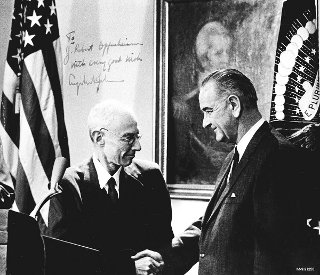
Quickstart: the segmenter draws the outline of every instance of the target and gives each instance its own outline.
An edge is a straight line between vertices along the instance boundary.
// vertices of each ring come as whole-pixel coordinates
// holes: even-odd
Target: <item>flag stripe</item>
[[[15,72],[11,66],[7,61],[5,64],[4,72],[3,87],[3,91],[6,95],[8,99],[11,103],[14,103],[14,99],[16,92],[16,88],[18,84],[19,86],[18,78]]]
[[[35,1],[27,1],[15,0],[10,38],[4,74],[2,103],[1,101],[0,131],[3,147],[4,158],[7,165],[15,182],[16,204],[20,211],[28,214],[33,210],[35,203],[39,203],[48,192],[48,184],[51,177],[53,165],[57,157],[64,156],[69,159],[66,128],[64,124],[64,116],[62,100],[62,64],[58,25],[55,4],[54,0],[44,2],[40,5]],[[42,219],[48,224],[48,218],[49,202],[41,208]]]
[[[22,80],[22,90],[23,92],[21,96],[23,108],[29,126],[32,133],[32,137],[28,137],[34,139],[36,149],[43,167],[48,179],[52,178],[51,177],[52,169],[55,158],[55,153],[53,144],[46,124],[43,117],[40,106],[37,94],[31,78],[27,68],[24,63],[23,67]]]
[[[32,129],[29,125],[25,111],[25,106],[23,106],[20,111],[20,118],[21,132],[24,133],[24,138],[20,140],[19,157],[28,182],[35,202],[38,203],[48,191],[48,185],[50,177],[47,177],[44,167],[41,162],[41,157],[39,156],[35,140],[34,139],[36,136],[33,135]],[[44,220],[47,221],[48,211],[49,204],[43,206],[41,212]],[[19,179],[19,185],[23,184],[27,184],[21,179],[17,175],[17,179]],[[39,136],[42,140],[43,136],[39,127]],[[26,73],[24,70],[24,74]]]
[[[61,47],[60,38],[59,38],[54,41],[53,40],[53,45],[55,52],[55,58],[57,66],[58,73],[59,75],[59,80],[61,87],[62,90],[63,88],[62,89],[63,83],[63,62],[61,57],[63,56],[61,49]],[[61,90],[62,99],[63,98],[63,94]]]
[[[61,156],[61,152],[60,147],[58,140],[58,134],[57,132],[58,124],[55,106],[55,100],[51,89],[51,85],[44,62],[42,51],[38,51],[29,56],[25,60],[25,64],[29,73],[37,95],[45,124],[46,124],[52,141],[55,152],[55,157]]]
[[[48,47],[42,50],[45,65],[47,70],[51,85],[55,102],[56,114],[58,122],[58,138],[61,150],[62,156],[69,159],[69,154],[67,134],[65,125],[64,116],[63,104],[62,97],[60,80],[58,68],[57,64],[56,59],[55,49],[51,43]]]
[[[18,177],[20,182],[19,185],[15,187],[17,188],[15,189],[16,203],[17,205],[19,210],[24,213],[30,213],[33,209],[35,206],[35,202],[32,196],[32,194],[23,168],[20,162],[18,160],[17,179]]]

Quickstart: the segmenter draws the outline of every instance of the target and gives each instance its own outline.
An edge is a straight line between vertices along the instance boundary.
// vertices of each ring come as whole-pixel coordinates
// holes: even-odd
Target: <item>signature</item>
[[[107,75],[104,73],[100,73],[97,75],[92,75],[88,77],[85,75],[87,74],[83,74],[82,79],[78,81],[76,78],[77,77],[73,74],[69,74],[69,85],[71,86],[75,86],[77,90],[77,95],[79,95],[79,93],[80,87],[84,86],[88,86],[97,85],[97,91],[96,89],[97,94],[99,92],[100,86],[102,83],[115,83],[124,82],[124,80],[113,80],[107,79]]]

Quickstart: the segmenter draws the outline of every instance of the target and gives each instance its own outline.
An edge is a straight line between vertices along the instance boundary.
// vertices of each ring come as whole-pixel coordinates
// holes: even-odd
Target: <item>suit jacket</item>
[[[130,167],[138,173],[137,177],[132,176],[125,167],[120,174],[119,207],[114,208],[106,192],[100,188],[96,171],[91,158],[78,167],[67,169],[61,184],[64,191],[51,202],[49,220],[49,235],[98,249],[103,253],[107,268],[110,274],[110,265],[113,274],[130,274],[135,268],[130,256],[144,249],[158,250],[163,246],[167,246],[173,237],[171,222],[172,215],[170,197],[165,182],[157,164],[146,161],[134,159]]]
[[[183,274],[199,259],[199,274],[247,274],[292,274],[300,267],[315,267],[316,261],[313,257],[317,253],[305,247],[312,244],[311,236],[306,233],[306,218],[298,192],[303,189],[302,172],[298,164],[299,155],[296,149],[283,138],[276,133],[272,133],[269,124],[265,122],[257,131],[248,145],[239,163],[232,174],[229,183],[216,203],[216,191],[209,203],[204,216],[193,224],[180,236],[175,238],[171,249],[162,251],[168,271],[174,274]],[[222,183],[226,176],[233,157],[233,151],[227,157],[222,167],[217,180],[218,185]]]

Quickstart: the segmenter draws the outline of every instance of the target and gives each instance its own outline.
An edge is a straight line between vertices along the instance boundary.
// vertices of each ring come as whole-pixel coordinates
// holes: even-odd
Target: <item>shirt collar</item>
[[[252,126],[249,130],[241,139],[236,146],[239,154],[239,162],[245,151],[247,147],[247,146],[251,140],[254,135],[264,122],[265,120],[262,118]]]
[[[92,157],[95,168],[97,172],[99,184],[101,189],[105,188],[106,185],[109,179],[112,177],[114,178],[116,182],[116,186],[115,187],[118,192],[119,190],[119,180],[121,169],[122,167],[119,168],[113,176],[110,175],[106,169],[105,169],[96,156],[94,156]]]

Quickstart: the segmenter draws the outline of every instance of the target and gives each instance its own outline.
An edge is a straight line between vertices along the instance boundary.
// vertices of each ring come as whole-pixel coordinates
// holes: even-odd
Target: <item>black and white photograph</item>
[[[319,28],[319,4],[317,0],[22,0],[0,0],[0,240],[0,275],[34,274],[39,275],[245,275],[320,274],[320,183],[317,171],[320,153]]]

